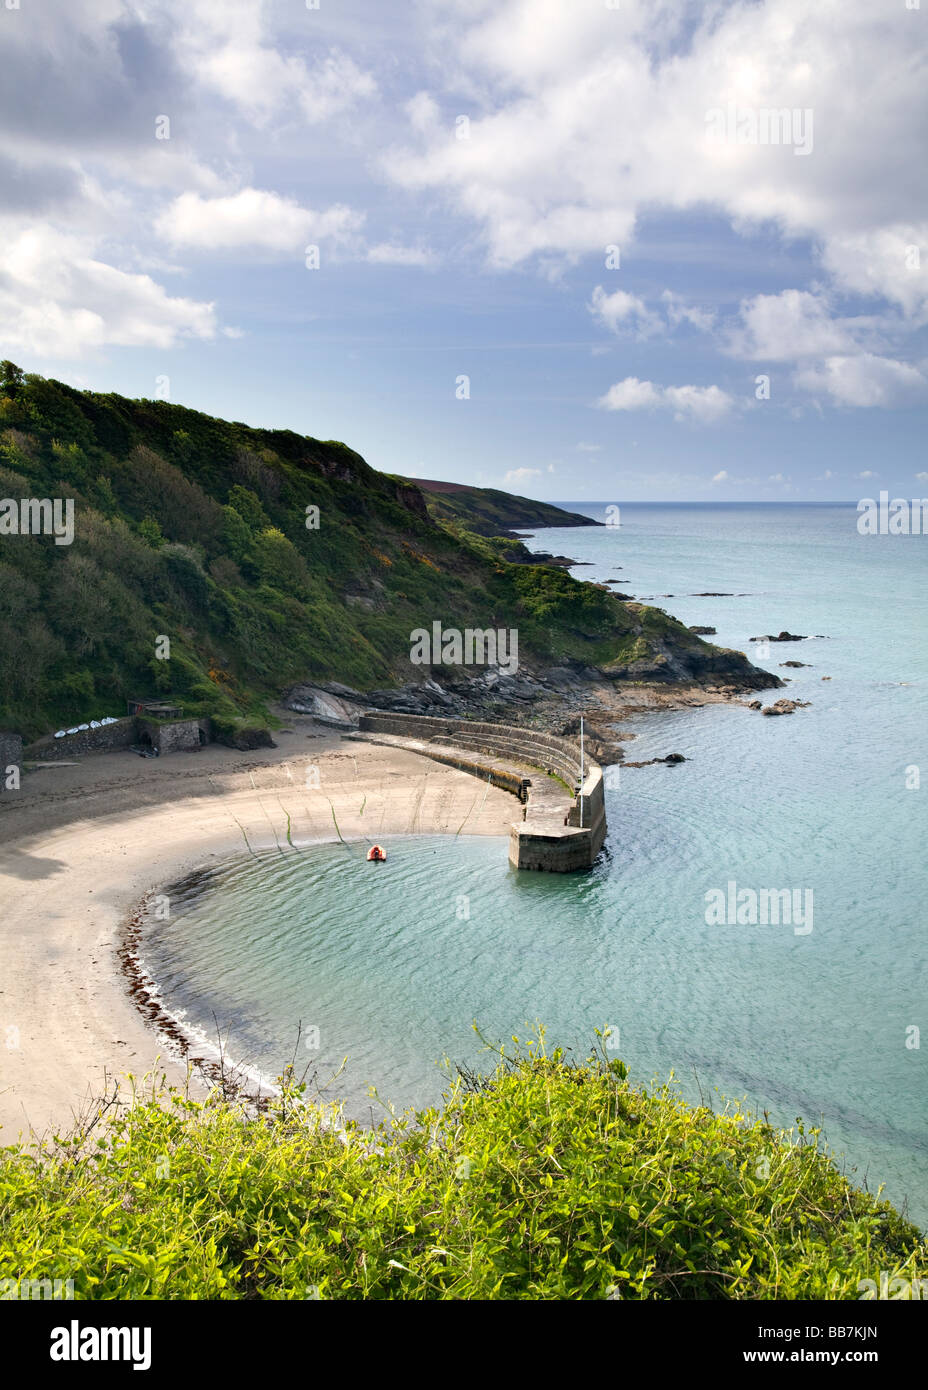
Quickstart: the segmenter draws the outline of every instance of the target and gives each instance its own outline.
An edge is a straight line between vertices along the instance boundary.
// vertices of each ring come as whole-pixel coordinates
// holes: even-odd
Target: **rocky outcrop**
[[[662,757],[657,757],[640,761],[623,761],[621,767],[638,768],[661,764],[674,765],[687,761],[683,754],[676,753],[672,753]]]
[[[793,634],[786,630],[782,630],[778,635],[755,636],[750,638],[750,642],[791,642],[808,640],[804,635]]]
[[[281,701],[285,708],[311,716],[318,722],[338,728],[351,729],[356,727],[359,714],[368,703],[367,698],[360,693],[337,683],[331,683],[325,686],[298,685],[285,692]]]
[[[602,675],[612,681],[722,687],[738,691],[746,691],[780,687],[783,683],[779,677],[754,666],[742,652],[713,646],[703,642],[684,628],[680,630],[691,638],[692,644],[668,641],[662,636],[648,636],[651,653],[602,668]]]
[[[529,551],[524,545],[517,548],[512,548],[503,552],[502,558],[509,563],[536,565],[542,564],[567,569],[582,565],[589,566],[592,562],[580,562],[566,556],[541,551],[535,552]]]
[[[808,705],[812,702],[782,698],[772,704],[764,707],[758,699],[747,704],[746,708],[753,710],[759,710],[764,716],[777,716],[791,714],[797,709],[810,706]]]

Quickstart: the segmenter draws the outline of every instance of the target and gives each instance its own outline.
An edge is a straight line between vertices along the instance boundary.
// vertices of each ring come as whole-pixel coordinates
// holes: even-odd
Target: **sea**
[[[855,504],[617,504],[561,503],[610,526],[538,530],[526,543],[532,548],[571,556],[579,579],[624,581],[615,587],[692,625],[714,626],[716,644],[742,651],[790,684],[758,695],[766,704],[784,696],[809,703],[789,716],[766,717],[735,702],[638,715],[622,722],[629,761],[683,754],[685,763],[612,769],[607,780],[608,843],[592,873],[563,876],[514,872],[504,838],[429,836],[392,839],[387,863],[371,872],[361,845],[331,844],[231,860],[174,900],[171,920],[152,924],[143,944],[145,962],[169,1008],[195,1033],[223,1036],[226,1052],[273,1077],[288,1063],[354,1118],[377,1121],[393,1110],[437,1104],[461,1067],[492,1067],[495,1048],[544,1030],[547,1044],[581,1060],[597,1044],[624,1061],[635,1084],[673,1084],[685,1100],[714,1106],[741,1105],[791,1131],[818,1129],[842,1170],[928,1227],[928,992],[926,988],[925,807],[928,790],[928,647],[925,624],[928,535],[859,535]],[[804,638],[760,648],[749,639],[783,630]],[[776,893],[781,920],[760,913],[761,890]],[[798,913],[786,922],[784,889]]]

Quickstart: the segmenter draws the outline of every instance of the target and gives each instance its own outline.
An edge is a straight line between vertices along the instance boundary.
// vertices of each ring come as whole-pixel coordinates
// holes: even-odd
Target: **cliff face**
[[[660,610],[624,602],[551,566],[505,561],[505,546],[436,520],[415,482],[379,473],[345,444],[218,420],[177,405],[81,391],[34,375],[0,390],[0,499],[67,499],[74,504],[74,541],[60,545],[50,534],[22,534],[0,514],[0,724],[32,738],[59,727],[123,713],[128,695],[171,695],[191,715],[260,719],[266,702],[297,683],[344,682],[362,692],[428,680],[430,668],[410,662],[412,633],[422,628],[489,629],[518,633],[519,671],[538,677],[555,668],[604,670],[613,680],[719,681],[729,672],[747,690],[778,683],[735,654],[719,653]],[[442,670],[468,681],[482,669]],[[508,499],[519,516],[523,499]]]

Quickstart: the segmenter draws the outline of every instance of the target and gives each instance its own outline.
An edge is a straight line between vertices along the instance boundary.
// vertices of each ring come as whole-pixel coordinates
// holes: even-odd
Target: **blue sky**
[[[925,428],[928,411],[928,205],[924,156],[928,9],[851,0],[700,4],[590,0],[428,0],[390,7],[367,0],[153,0],[77,0],[55,7],[22,0],[19,10],[1,10],[0,351],[29,369],[95,389],[169,399],[227,417],[346,441],[386,471],[469,481],[553,499],[804,500],[928,494]]]

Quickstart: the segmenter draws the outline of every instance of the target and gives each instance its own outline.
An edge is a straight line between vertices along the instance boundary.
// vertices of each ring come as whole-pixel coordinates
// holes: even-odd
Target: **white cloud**
[[[855,341],[848,329],[832,320],[827,304],[821,297],[806,291],[787,289],[776,295],[760,294],[740,304],[740,324],[729,335],[728,349],[735,355],[756,359],[775,361],[794,360],[857,350]]]
[[[612,386],[597,402],[600,407],[612,411],[651,409],[659,405],[661,400],[660,390],[650,381],[642,381],[635,377],[628,377]]]
[[[414,130],[421,133],[430,133],[437,129],[440,119],[440,109],[434,98],[428,92],[420,91],[406,103],[405,108],[406,113]]]
[[[372,74],[359,68],[349,56],[335,47],[311,67],[295,52],[282,53],[267,33],[271,10],[256,0],[187,0],[174,7],[178,27],[177,50],[192,82],[209,88],[234,105],[259,127],[278,116],[292,116],[295,109],[309,122],[322,122],[351,108],[358,102],[374,95],[377,89]]]
[[[659,331],[662,325],[660,319],[650,311],[640,298],[621,290],[607,294],[602,286],[597,286],[593,292],[589,310],[596,319],[612,332],[618,333],[621,327],[627,327],[642,337],[648,337]]]
[[[147,274],[128,273],[96,257],[88,241],[47,228],[36,227],[21,232],[7,244],[4,254],[4,274],[0,281],[0,340],[8,350],[18,350],[54,358],[78,357],[91,350],[107,346],[171,348],[181,338],[213,339],[217,330],[213,304],[170,295]]]
[[[246,188],[226,197],[206,198],[195,192],[181,194],[157,220],[156,230],[171,243],[201,250],[258,250],[280,255],[296,255],[311,241],[341,238],[358,230],[364,217],[340,203],[319,212],[302,207],[292,199],[264,190]]]
[[[715,385],[704,388],[691,385],[664,388],[664,399],[674,410],[676,419],[689,418],[701,423],[712,423],[727,415],[734,403],[732,397]]]
[[[716,484],[729,481],[729,474],[727,470],[721,470],[712,476],[711,483]]]
[[[610,411],[627,411],[662,408],[673,410],[676,420],[688,420],[700,423],[714,423],[728,414],[734,403],[733,398],[717,386],[699,387],[692,385],[660,387],[649,381],[642,381],[635,377],[628,377],[612,386],[595,404]]]
[[[576,445],[576,449],[581,452],[593,453],[602,451],[602,445],[594,443],[590,443],[581,441]]]
[[[816,393],[828,395],[836,405],[860,407],[893,407],[916,403],[928,396],[928,381],[917,368],[907,363],[867,353],[854,356],[831,356],[820,366],[809,367],[797,373],[795,379],[799,387]]]
[[[880,477],[877,472],[870,470],[864,470],[857,475],[861,479],[874,479]]]
[[[620,289],[608,294],[601,284],[594,289],[588,309],[595,319],[611,332],[618,334],[626,329],[642,339],[669,332],[684,323],[702,332],[710,332],[715,322],[715,313],[690,304],[680,296],[666,288],[661,294],[658,306],[653,310],[638,296]]]
[[[716,316],[714,311],[701,309],[688,303],[669,289],[665,289],[660,297],[671,326],[676,327],[685,322],[702,332],[709,332],[714,327]]]
[[[920,472],[915,475],[917,480],[925,482],[928,482],[928,472]]]
[[[541,476],[541,470],[528,467],[521,467],[516,469],[508,471],[504,477],[504,482],[508,484],[518,484],[526,481],[532,478]]]
[[[865,231],[831,235],[824,248],[823,262],[841,288],[865,295],[881,296],[900,306],[906,315],[922,323],[928,314],[928,267],[923,266],[923,259],[928,251],[928,220],[901,225],[897,224]]]

